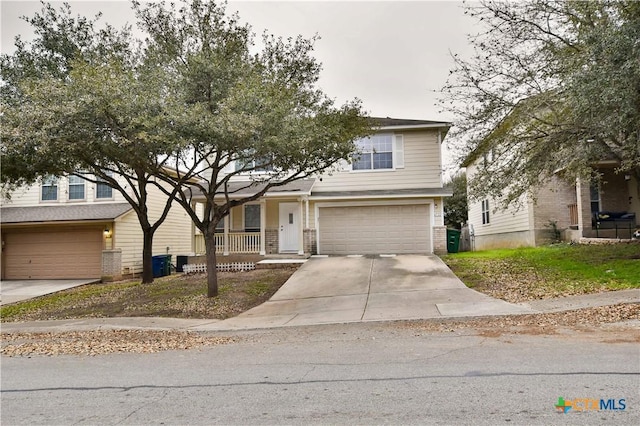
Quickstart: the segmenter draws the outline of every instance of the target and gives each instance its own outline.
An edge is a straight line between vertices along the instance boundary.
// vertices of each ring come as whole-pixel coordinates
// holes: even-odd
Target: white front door
[[[298,252],[299,215],[299,209],[297,203],[279,203],[279,252]]]

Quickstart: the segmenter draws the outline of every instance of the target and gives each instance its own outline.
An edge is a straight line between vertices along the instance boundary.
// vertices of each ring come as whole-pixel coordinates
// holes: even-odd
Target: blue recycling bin
[[[154,278],[170,275],[171,255],[158,255],[152,257],[152,266],[153,274]]]

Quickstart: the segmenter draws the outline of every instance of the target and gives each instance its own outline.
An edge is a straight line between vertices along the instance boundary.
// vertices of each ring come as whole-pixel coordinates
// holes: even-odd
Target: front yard
[[[237,273],[219,273],[220,296],[210,299],[206,298],[206,275],[176,275],[156,279],[154,283],[144,285],[134,281],[89,285],[10,305],[0,307],[0,317],[3,322],[76,318],[150,316],[185,318],[224,319],[235,316],[269,299],[296,269],[268,269]],[[640,244],[629,244],[594,246],[561,244],[544,247],[460,253],[444,256],[444,260],[467,286],[497,298],[516,303],[530,300],[623,289],[640,288]]]
[[[158,278],[152,284],[143,284],[135,280],[102,284],[92,284],[18,303],[0,307],[0,316],[3,322],[98,317],[122,317],[149,316],[187,318],[225,319],[235,316],[269,299],[284,283],[296,268],[266,269],[243,272],[218,272],[219,296],[215,298],[206,298],[206,275],[201,274],[189,275],[176,275]]]
[[[442,258],[467,286],[497,298],[516,303],[534,299],[544,299],[579,294],[635,288],[640,288],[640,242],[629,244],[597,245],[576,245],[560,244],[542,247],[458,253],[445,256]]]

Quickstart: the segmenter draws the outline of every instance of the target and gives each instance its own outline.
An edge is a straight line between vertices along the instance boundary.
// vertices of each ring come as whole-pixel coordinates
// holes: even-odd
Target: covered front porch
[[[569,239],[574,240],[581,238],[605,238],[630,239],[637,228],[640,215],[640,202],[638,194],[638,183],[636,178],[628,174],[615,173],[615,164],[601,165],[597,169],[602,175],[602,180],[598,185],[579,179],[575,183],[575,202],[568,204],[569,222]]]
[[[298,255],[313,253],[315,245],[315,230],[310,229],[309,198],[313,180],[302,180],[280,187],[273,188],[258,200],[247,203],[232,209],[230,214],[219,224],[215,235],[216,253],[223,256],[256,254],[263,256],[279,254]],[[198,229],[194,227],[193,251],[197,256],[206,252],[204,237]],[[234,195],[238,196],[247,194],[241,193]],[[196,203],[201,202],[196,199]]]

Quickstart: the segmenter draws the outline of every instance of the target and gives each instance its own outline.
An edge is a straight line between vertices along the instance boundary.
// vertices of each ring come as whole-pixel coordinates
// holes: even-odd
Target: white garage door
[[[354,207],[320,207],[319,212],[319,254],[390,254],[413,253],[431,253],[431,230],[429,210],[429,205],[401,205]]]
[[[67,228],[63,229],[49,229],[10,231],[6,232],[4,238],[5,243],[3,250],[5,279],[58,279],[97,278],[101,277],[102,249],[102,232],[100,228]]]

